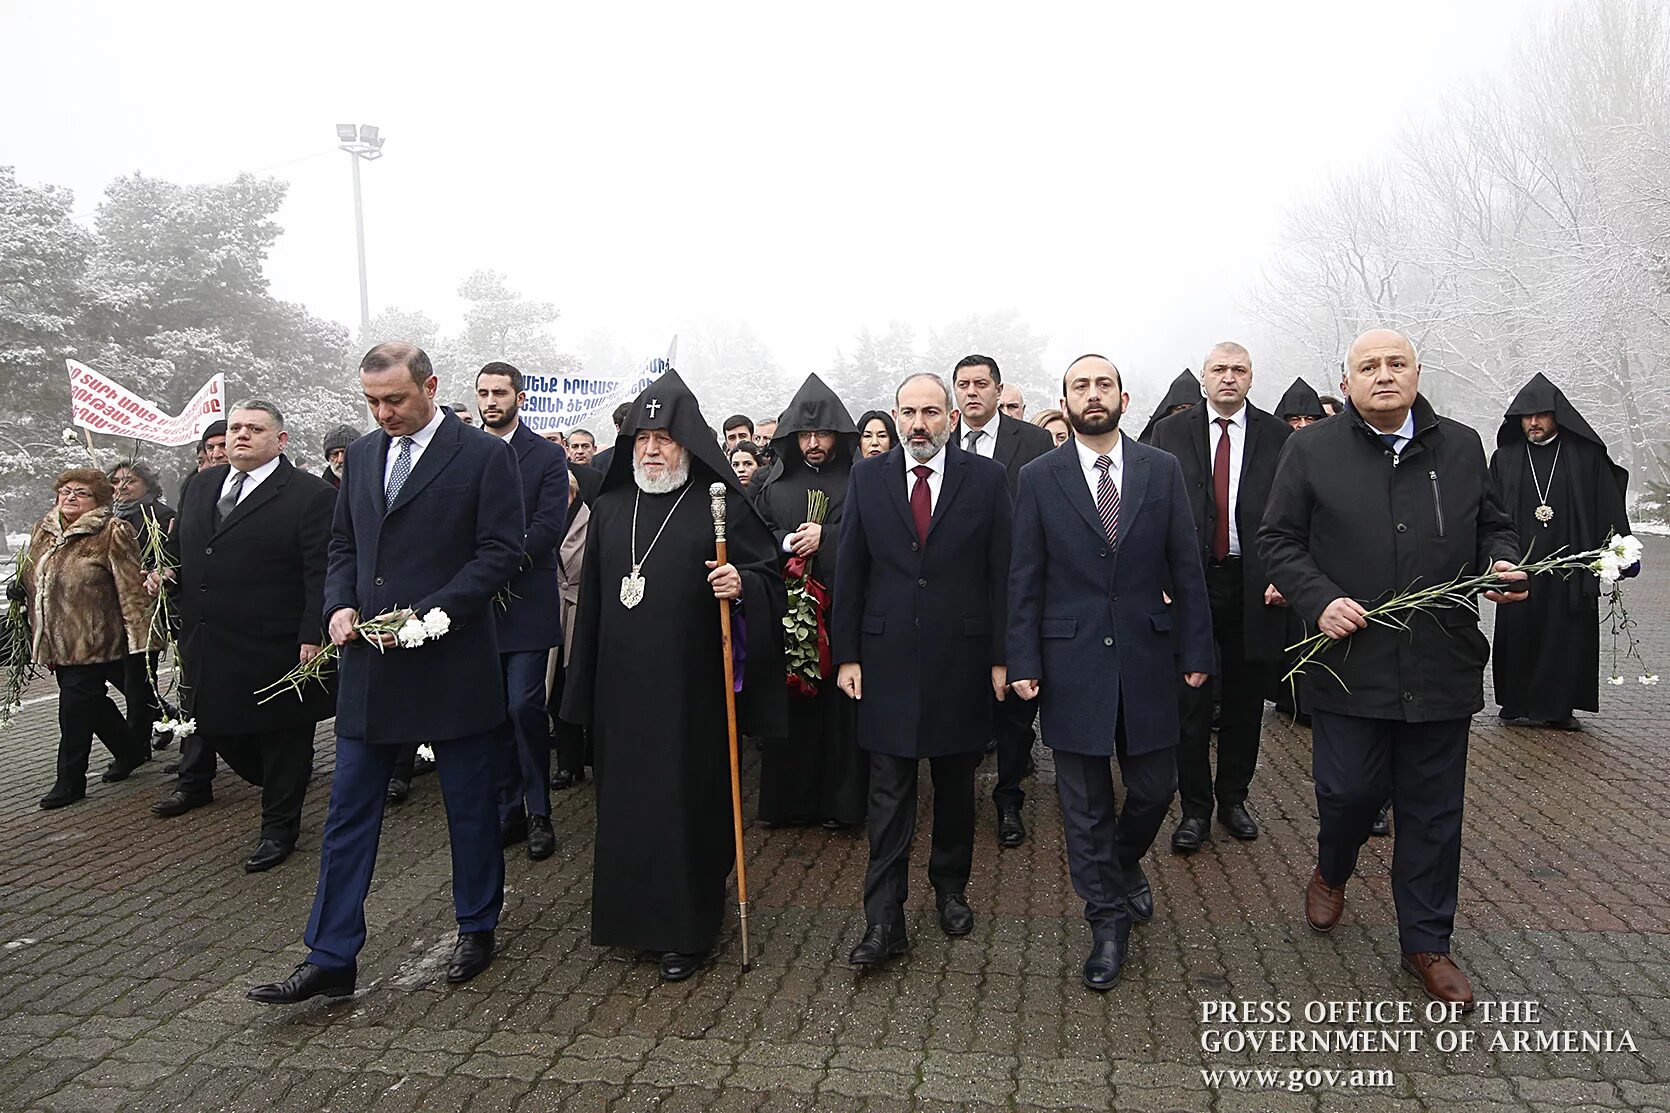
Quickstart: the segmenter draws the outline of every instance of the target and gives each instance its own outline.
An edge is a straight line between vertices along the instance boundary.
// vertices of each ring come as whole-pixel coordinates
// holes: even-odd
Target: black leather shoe
[[[212,792],[206,793],[192,793],[177,789],[168,796],[151,807],[152,814],[161,817],[176,817],[196,808],[205,806],[213,802]]]
[[[419,754],[413,759],[412,776],[424,775],[434,771],[435,767],[434,760]]]
[[[1376,818],[1371,826],[1370,832],[1371,836],[1385,837],[1390,835],[1390,812],[1391,804],[1388,800],[1380,808]]]
[[[1256,839],[1258,835],[1258,826],[1245,804],[1241,803],[1224,808],[1220,807],[1218,813],[1218,820],[1235,838],[1243,841]]]
[[[527,840],[528,836],[528,821],[524,812],[517,812],[501,822],[501,842],[503,847],[507,848]]]
[[[1018,808],[1000,808],[998,814],[998,844],[1004,848],[1014,848],[1023,844],[1026,836],[1026,830]]]
[[[173,737],[172,732],[153,732],[150,739],[150,744],[153,750],[158,751],[164,750],[171,744]]]
[[[1134,871],[1136,879],[1127,892],[1127,904],[1134,919],[1140,922],[1146,922],[1152,919],[1154,912],[1154,902],[1150,882],[1139,865]]]
[[[1584,728],[1582,722],[1573,715],[1569,715],[1563,719],[1549,721],[1547,725],[1551,728],[1569,732],[1582,732]]]
[[[903,930],[886,924],[868,925],[862,940],[849,953],[849,965],[867,968],[882,966],[890,959],[907,952],[909,948],[908,939]]]
[[[1124,922],[1113,940],[1096,941],[1082,968],[1082,981],[1086,988],[1099,992],[1105,992],[1117,986],[1128,948],[1130,922]]]
[[[148,749],[145,754],[136,760],[126,761],[112,761],[101,776],[101,780],[105,783],[115,783],[125,780],[138,768],[152,759]]]
[[[710,952],[691,953],[669,952],[662,953],[659,962],[660,975],[663,981],[676,982],[688,979],[706,965],[710,956]]]
[[[404,803],[409,799],[410,791],[410,782],[396,778],[390,780],[386,792],[386,803],[398,805]]]
[[[1187,854],[1199,849],[1204,842],[1209,840],[1209,818],[1185,816],[1178,824],[1171,838],[1171,846],[1174,851]]]
[[[974,926],[974,915],[963,894],[956,893],[943,896],[938,900],[939,922],[945,934],[954,937],[964,936],[970,933]]]
[[[350,996],[355,990],[356,974],[353,969],[328,970],[309,963],[303,963],[295,968],[291,975],[281,982],[259,985],[247,992],[246,997],[250,1001],[266,1004],[293,1004],[321,995],[334,998]]]
[[[254,852],[244,863],[245,873],[257,873],[273,868],[284,861],[293,852],[294,844],[268,839],[262,839]]]
[[[557,842],[549,816],[534,815],[529,817],[527,821],[528,830],[526,840],[526,848],[528,857],[533,860],[544,860],[553,856],[557,848]]]
[[[39,808],[46,810],[50,810],[74,804],[84,799],[86,794],[84,781],[70,783],[60,782],[55,784],[51,790],[39,800]]]
[[[177,761],[166,763],[163,767],[163,773],[166,775],[177,775],[181,763]]]
[[[487,969],[493,957],[494,935],[492,931],[460,932],[449,963],[446,976],[448,983],[460,983],[469,981]]]
[[[584,770],[567,770],[559,769],[552,777],[550,788],[560,791],[566,790],[586,780]]]

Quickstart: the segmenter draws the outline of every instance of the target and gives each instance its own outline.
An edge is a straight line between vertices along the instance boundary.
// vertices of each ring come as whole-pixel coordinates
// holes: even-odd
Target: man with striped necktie
[[[1015,696],[1039,702],[1043,743],[1054,751],[1070,871],[1091,929],[1094,944],[1082,970],[1083,984],[1101,992],[1116,985],[1126,956],[1134,906],[1151,906],[1150,888],[1139,862],[1154,842],[1175,789],[1180,685],[1201,687],[1214,667],[1211,624],[1202,565],[1180,466],[1173,455],[1121,436],[1118,423],[1128,402],[1118,369],[1102,355],[1085,355],[1071,363],[1064,377],[1062,405],[1076,438],[1022,468],[1016,504],[1009,586],[1008,670]],[[1117,756],[1126,792],[1125,808],[1117,810],[1110,763]]]

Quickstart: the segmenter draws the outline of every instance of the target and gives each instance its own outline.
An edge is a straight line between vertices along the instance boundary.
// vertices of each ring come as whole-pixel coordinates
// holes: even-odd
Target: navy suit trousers
[[[500,653],[507,698],[508,720],[500,730],[496,754],[496,769],[499,817],[502,823],[516,813],[543,816],[550,815],[551,733],[545,684],[550,650],[540,649]]]
[[[400,747],[338,736],[335,777],[322,839],[320,868],[315,900],[304,938],[311,951],[307,961],[328,970],[354,969],[367,935],[364,906],[373,875],[389,782]],[[504,861],[493,781],[494,732],[432,743],[446,809],[452,860],[452,883],[456,916],[460,932],[492,931],[497,925],[504,895]]]

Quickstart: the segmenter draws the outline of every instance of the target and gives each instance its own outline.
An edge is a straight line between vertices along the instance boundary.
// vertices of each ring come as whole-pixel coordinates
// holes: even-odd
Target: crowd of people
[[[861,969],[883,965],[909,949],[905,909],[921,760],[934,781],[929,877],[942,932],[968,935],[978,766],[992,752],[997,846],[1023,846],[1035,738],[1052,751],[1070,875],[1092,942],[1078,978],[1096,992],[1119,983],[1134,926],[1154,916],[1156,895],[1143,867],[1176,795],[1181,806],[1170,849],[1192,854],[1220,827],[1235,841],[1259,837],[1255,784],[1267,700],[1311,728],[1319,821],[1317,861],[1295,898],[1318,933],[1339,923],[1360,847],[1396,826],[1392,881],[1403,962],[1433,997],[1471,1007],[1471,984],[1451,957],[1469,721],[1481,707],[1489,649],[1472,606],[1421,612],[1400,628],[1366,621],[1364,603],[1468,569],[1499,573],[1495,692],[1502,718],[1580,730],[1574,710],[1598,711],[1598,592],[1587,577],[1528,588],[1518,561],[1627,534],[1626,474],[1553,381],[1537,374],[1507,409],[1489,463],[1478,433],[1433,411],[1408,337],[1378,328],[1356,338],[1343,361],[1337,399],[1295,379],[1271,413],[1252,405],[1253,358],[1242,344],[1222,342],[1173,383],[1138,438],[1121,430],[1130,400],[1114,363],[1091,353],[1065,367],[1056,407],[1034,412],[987,355],[904,377],[888,407],[859,415],[815,374],[774,419],[732,415],[715,430],[676,370],[614,410],[612,440],[582,428],[536,433],[521,419],[522,371],[497,361],[476,372],[474,405],[440,403],[430,358],[410,343],[381,343],[363,358],[358,383],[377,428],[328,433],[322,478],[291,466],[280,407],[249,398],[208,429],[173,510],[145,462],[64,471],[11,591],[29,607],[35,656],[59,684],[58,772],[43,809],[82,801],[95,735],[112,754],[102,779],[118,782],[179,737],[177,781],[152,810],[167,819],[209,804],[219,761],[262,790],[260,833],[246,870],[271,870],[296,849],[318,723],[335,717],[336,759],[304,964],[249,996],[270,1004],[353,992],[383,814],[432,769],[441,785],[451,843],[458,936],[446,977],[465,982],[493,961],[508,846],[552,856],[551,793],[595,779],[592,942],[655,954],[664,979],[687,979],[713,956],[734,858],[727,675],[738,728],[760,745],[759,823],[866,831],[865,931],[848,958]],[[1281,684],[1292,644],[1319,630],[1336,644],[1293,684]],[[159,654],[177,644],[179,709],[160,697]],[[723,607],[736,634],[728,671],[716,618]],[[728,524],[726,559],[715,553],[715,516]],[[274,685],[311,667],[318,681]]]

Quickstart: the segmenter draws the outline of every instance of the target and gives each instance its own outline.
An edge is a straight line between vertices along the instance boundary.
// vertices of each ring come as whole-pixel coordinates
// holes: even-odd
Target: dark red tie
[[[1220,562],[1228,557],[1230,550],[1229,532],[1230,520],[1230,451],[1229,418],[1218,418],[1215,423],[1222,429],[1216,448],[1213,470],[1213,489],[1216,514],[1211,550],[1213,559]]]
[[[909,501],[919,542],[925,545],[931,522],[932,513],[931,494],[927,479],[933,473],[930,467],[923,465],[911,469],[917,478],[911,491]]]

